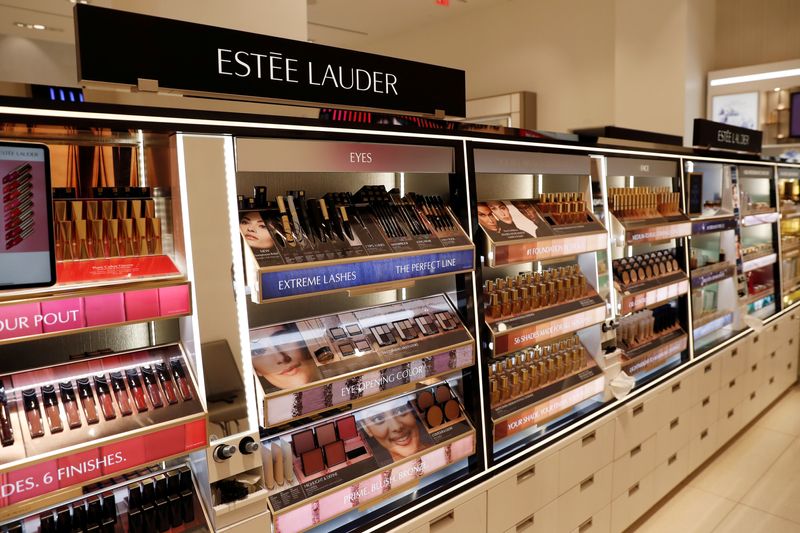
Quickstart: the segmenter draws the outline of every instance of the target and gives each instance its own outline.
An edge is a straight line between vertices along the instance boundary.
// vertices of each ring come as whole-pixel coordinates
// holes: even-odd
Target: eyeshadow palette
[[[444,294],[427,297],[251,330],[251,350],[260,393],[264,396],[264,426],[270,427],[289,420],[311,414],[396,387],[436,376],[471,365],[474,360],[474,341]]]
[[[355,486],[388,469],[394,471],[404,464],[417,464],[416,478],[425,475],[455,462],[474,452],[473,445],[462,447],[455,444],[475,432],[464,414],[459,401],[447,383],[442,383],[353,411],[349,414],[310,424],[264,441],[262,446],[265,480],[271,509],[277,513],[284,509],[294,508],[303,501],[326,497],[343,488]]]

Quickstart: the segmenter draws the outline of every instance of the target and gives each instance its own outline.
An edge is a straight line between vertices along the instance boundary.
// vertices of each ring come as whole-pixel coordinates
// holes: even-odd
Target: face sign
[[[265,222],[258,212],[251,212],[243,215],[240,220],[240,231],[251,248],[260,249],[266,249],[274,247],[274,242]]]
[[[485,228],[492,231],[497,231],[498,227],[497,224],[497,220],[492,211],[487,205],[479,204],[477,208],[479,224]]]
[[[297,387],[311,382],[317,379],[317,369],[305,343],[297,330],[288,328],[285,324],[270,329],[268,337],[260,339],[259,346],[252,349],[253,365],[256,373],[280,389],[287,389]]]
[[[416,418],[410,407],[406,405],[400,405],[387,411],[369,416],[363,419],[366,433],[371,437],[381,446],[389,452],[395,461],[412,455],[420,451],[421,447],[419,426]]]
[[[514,224],[507,206],[503,202],[497,201],[490,201],[486,203],[496,218],[501,221],[507,224]]]

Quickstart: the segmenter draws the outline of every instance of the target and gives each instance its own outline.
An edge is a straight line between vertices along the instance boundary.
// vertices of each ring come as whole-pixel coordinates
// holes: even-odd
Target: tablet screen
[[[0,289],[11,289],[55,284],[55,259],[53,251],[49,150],[45,145],[20,143],[0,143],[0,178],[2,214],[2,238],[0,242]]]

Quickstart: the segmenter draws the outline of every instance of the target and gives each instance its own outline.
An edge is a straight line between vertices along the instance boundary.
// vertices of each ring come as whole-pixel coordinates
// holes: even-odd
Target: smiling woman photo
[[[432,444],[432,440],[411,407],[404,401],[404,403],[384,405],[369,410],[362,415],[361,422],[371,448],[379,463],[383,464],[382,459],[388,462],[395,462],[413,455],[427,448]]]

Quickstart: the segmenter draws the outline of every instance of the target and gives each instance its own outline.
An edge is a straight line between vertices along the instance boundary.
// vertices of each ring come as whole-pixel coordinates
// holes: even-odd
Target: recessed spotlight
[[[38,30],[45,30],[46,28],[46,26],[41,24],[33,24],[32,27],[33,29]]]
[[[89,4],[89,0],[69,0],[70,3],[75,4]]]
[[[32,23],[14,22],[13,25],[18,28],[33,30],[38,31],[44,31],[44,30],[56,32],[63,32],[63,28],[58,28],[47,26],[43,24],[36,23]]]
[[[776,87],[775,89],[774,87],[774,92],[780,92],[781,88],[780,87]]]

